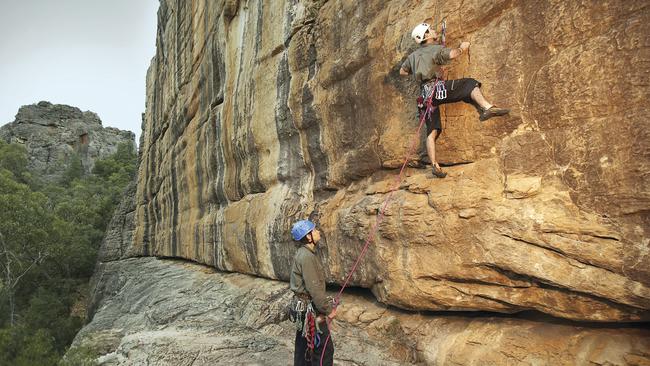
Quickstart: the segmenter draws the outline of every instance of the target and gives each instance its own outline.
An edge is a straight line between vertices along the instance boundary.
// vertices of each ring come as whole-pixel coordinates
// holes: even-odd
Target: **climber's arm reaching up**
[[[462,42],[459,48],[452,49],[449,55],[450,59],[454,59],[460,56],[463,52],[469,48],[470,44],[469,42]]]

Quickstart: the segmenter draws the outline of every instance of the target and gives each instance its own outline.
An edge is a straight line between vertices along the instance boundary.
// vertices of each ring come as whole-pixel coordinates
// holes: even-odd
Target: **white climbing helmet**
[[[424,40],[425,34],[429,29],[430,25],[426,23],[421,23],[416,26],[413,30],[411,34],[412,38],[419,44]]]

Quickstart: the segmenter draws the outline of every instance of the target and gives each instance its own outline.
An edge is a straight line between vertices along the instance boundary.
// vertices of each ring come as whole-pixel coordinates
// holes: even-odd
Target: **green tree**
[[[31,191],[28,186],[15,181],[12,173],[5,169],[0,169],[0,270],[2,270],[2,285],[9,304],[8,313],[8,320],[11,325],[15,325],[15,296],[17,287],[25,275],[48,256],[48,251],[52,238],[48,235],[54,218],[45,208],[47,200],[43,194]]]
[[[32,177],[27,168],[28,160],[26,150],[24,146],[19,144],[8,144],[5,142],[0,140],[0,169],[5,169],[11,172],[16,180],[21,183],[28,184],[32,183]]]
[[[66,187],[70,185],[74,180],[83,178],[84,172],[83,166],[81,158],[78,154],[74,154],[72,157],[70,162],[61,179],[61,184]]]
[[[114,209],[121,199],[123,189],[135,177],[137,156],[132,144],[121,144],[113,156],[97,161],[92,174],[84,175],[80,159],[75,159],[58,184],[42,182],[28,173],[26,153],[24,147],[0,142],[0,272],[0,365],[54,365],[66,349],[82,325],[82,319],[70,315],[80,289],[87,284],[92,272],[101,240]],[[83,349],[66,360],[61,360],[60,365],[83,364],[94,364],[92,352]]]
[[[52,365],[56,365],[59,358],[58,354],[54,350],[53,344],[54,340],[47,330],[43,329],[39,329],[34,332],[25,336],[22,346],[17,355],[14,362],[16,366]]]
[[[8,328],[0,328],[0,365],[11,365],[16,356],[20,346],[22,339],[19,339],[17,330],[15,327],[11,328],[7,327]]]
[[[69,316],[71,303],[71,299],[60,291],[39,287],[31,296],[28,307],[24,314],[24,324],[27,329],[46,329],[53,337],[53,348],[59,351],[64,350],[72,341],[83,322],[80,318]]]

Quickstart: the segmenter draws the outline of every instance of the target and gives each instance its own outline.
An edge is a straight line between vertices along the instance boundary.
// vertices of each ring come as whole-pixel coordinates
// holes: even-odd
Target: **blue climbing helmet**
[[[315,224],[309,220],[300,220],[294,224],[291,230],[291,233],[294,240],[298,241],[302,239],[315,228]]]

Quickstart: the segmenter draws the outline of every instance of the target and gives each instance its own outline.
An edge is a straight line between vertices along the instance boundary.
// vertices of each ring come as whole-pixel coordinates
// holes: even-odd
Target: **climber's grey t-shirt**
[[[417,81],[428,80],[434,78],[436,75],[441,78],[441,65],[445,65],[451,60],[450,55],[451,49],[440,45],[425,45],[410,54],[402,64],[402,68],[413,75]]]

